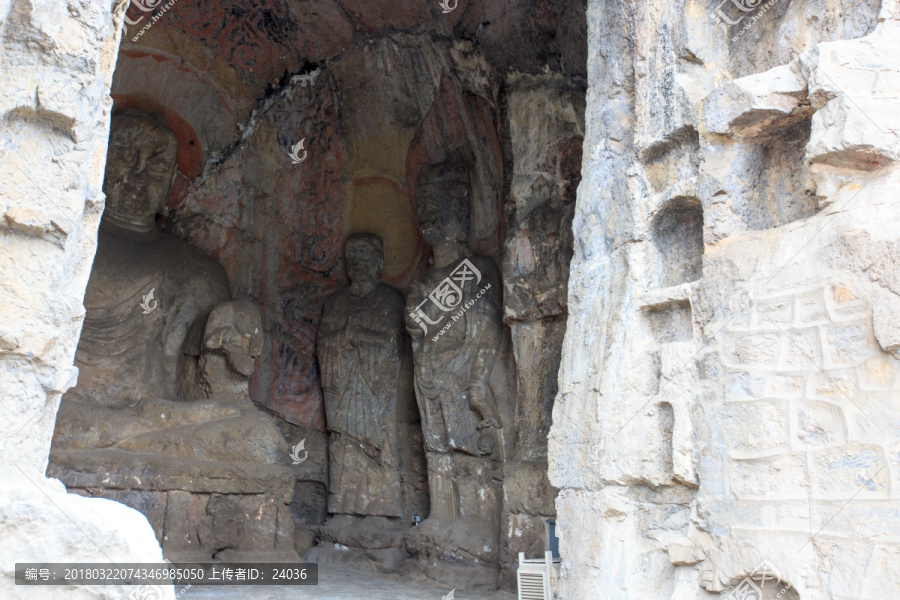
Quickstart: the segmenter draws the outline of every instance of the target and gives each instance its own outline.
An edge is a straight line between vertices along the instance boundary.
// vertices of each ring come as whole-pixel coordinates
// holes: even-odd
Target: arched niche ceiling
[[[119,53],[112,89],[115,108],[133,108],[163,115],[179,140],[178,173],[171,200],[174,204],[193,179],[201,173],[205,162],[235,141],[239,135],[240,99],[233,94],[234,86],[229,90],[204,68],[194,65],[177,55],[154,49],[129,49],[122,47]]]
[[[113,86],[114,99],[177,113],[195,132],[204,160],[217,156],[240,138],[239,124],[247,124],[253,110],[268,91],[283,84],[286,74],[300,73],[335,56],[367,37],[393,31],[420,31],[474,40],[497,72],[513,70],[537,73],[545,67],[585,76],[584,4],[549,0],[503,0],[484,2],[459,1],[455,10],[444,15],[437,0],[414,2],[403,0],[180,0],[161,13],[166,3],[152,0],[143,4],[157,3],[155,12],[144,12],[132,1],[126,14],[131,22],[123,36]],[[149,30],[141,30],[157,16]]]

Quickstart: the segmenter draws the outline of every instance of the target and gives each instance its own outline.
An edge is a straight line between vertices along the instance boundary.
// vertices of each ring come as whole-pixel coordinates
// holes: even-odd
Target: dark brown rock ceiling
[[[123,49],[135,45],[171,50],[180,45],[175,36],[187,36],[239,72],[251,87],[275,83],[286,72],[295,72],[308,63],[317,63],[335,55],[364,37],[392,31],[429,32],[438,35],[470,39],[477,42],[494,67],[501,72],[512,69],[535,73],[545,66],[577,75],[584,75],[586,52],[585,3],[560,0],[461,0],[452,12],[444,15],[437,0],[179,0],[135,43],[131,39],[150,18],[133,2],[127,15],[133,20],[144,18],[138,25],[132,25],[123,41]]]

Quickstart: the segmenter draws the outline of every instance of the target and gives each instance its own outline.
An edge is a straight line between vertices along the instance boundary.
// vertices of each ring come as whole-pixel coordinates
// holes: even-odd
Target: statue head
[[[349,236],[345,244],[345,258],[347,274],[355,291],[363,295],[372,290],[381,278],[383,269],[383,241],[378,237],[371,234],[356,234]]]
[[[164,210],[175,174],[178,140],[162,118],[130,109],[117,112],[112,115],[106,168],[103,189],[106,195],[106,207],[103,220],[125,229],[141,232],[155,229],[156,215]]]
[[[242,378],[248,378],[252,375],[256,358],[262,352],[263,334],[259,309],[250,301],[231,301],[219,304],[210,313],[206,323],[202,346],[203,352],[221,355],[225,357],[228,367]]]
[[[416,191],[416,204],[422,233],[426,242],[436,252],[439,246],[455,245],[464,245],[468,242],[470,222],[470,186],[467,172],[464,167],[451,165],[437,165],[422,168],[419,175]]]

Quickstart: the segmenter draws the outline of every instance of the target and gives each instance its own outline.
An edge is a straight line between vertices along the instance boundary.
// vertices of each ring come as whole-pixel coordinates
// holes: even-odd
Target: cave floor
[[[449,586],[444,588],[426,584],[405,582],[399,578],[378,574],[360,572],[338,567],[319,566],[319,583],[315,586],[195,586],[185,591],[178,600],[288,600],[305,599],[328,600],[441,600],[450,590]],[[514,600],[516,595],[501,591],[486,593],[455,591],[455,600]]]

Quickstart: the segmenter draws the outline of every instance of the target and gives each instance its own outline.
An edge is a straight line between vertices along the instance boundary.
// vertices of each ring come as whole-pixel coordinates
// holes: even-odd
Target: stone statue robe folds
[[[85,298],[86,317],[75,360],[80,372],[78,385],[67,394],[68,398],[89,404],[112,407],[127,405],[146,398],[183,398],[185,394],[176,389],[183,356],[183,344],[189,328],[198,317],[207,314],[218,303],[230,300],[227,277],[222,266],[179,240],[156,231],[123,236],[100,229],[98,248]],[[154,298],[145,305],[153,310],[141,309],[142,300],[152,289]]]
[[[501,317],[499,275],[491,260],[471,255],[468,260],[475,264],[482,276],[481,282],[468,281],[462,288],[462,298],[456,306],[448,312],[443,312],[432,303],[426,302],[422,307],[432,321],[438,321],[415,345],[415,381],[416,395],[422,417],[426,451],[444,453],[455,449],[478,457],[490,453],[479,447],[480,434],[476,426],[484,416],[471,409],[479,409],[470,402],[470,386],[473,381],[488,381],[500,343],[500,327]],[[436,288],[458,266],[455,262],[450,268],[429,270],[425,283],[428,289]]]
[[[399,429],[398,400],[399,378],[405,352],[403,333],[403,297],[398,291],[385,284],[378,284],[372,292],[362,297],[355,295],[350,288],[341,289],[326,301],[318,338],[318,351],[322,382],[325,394],[325,408],[329,432],[330,476],[328,511],[332,513],[383,516],[398,516],[402,515],[401,488],[397,437]]]
[[[406,321],[413,338],[416,397],[422,419],[425,449],[427,453],[431,502],[430,518],[449,525],[459,518],[483,518],[496,522],[498,498],[491,463],[500,459],[496,429],[502,426],[489,382],[501,341],[501,301],[498,272],[491,259],[470,255],[467,259],[481,275],[480,281],[460,281],[458,297],[444,296],[453,301],[449,312],[419,292],[410,301],[409,309],[419,311],[421,323]],[[429,269],[421,289],[428,293],[442,289],[462,265],[462,259],[446,267]],[[429,322],[427,333],[416,329],[422,322]]]

